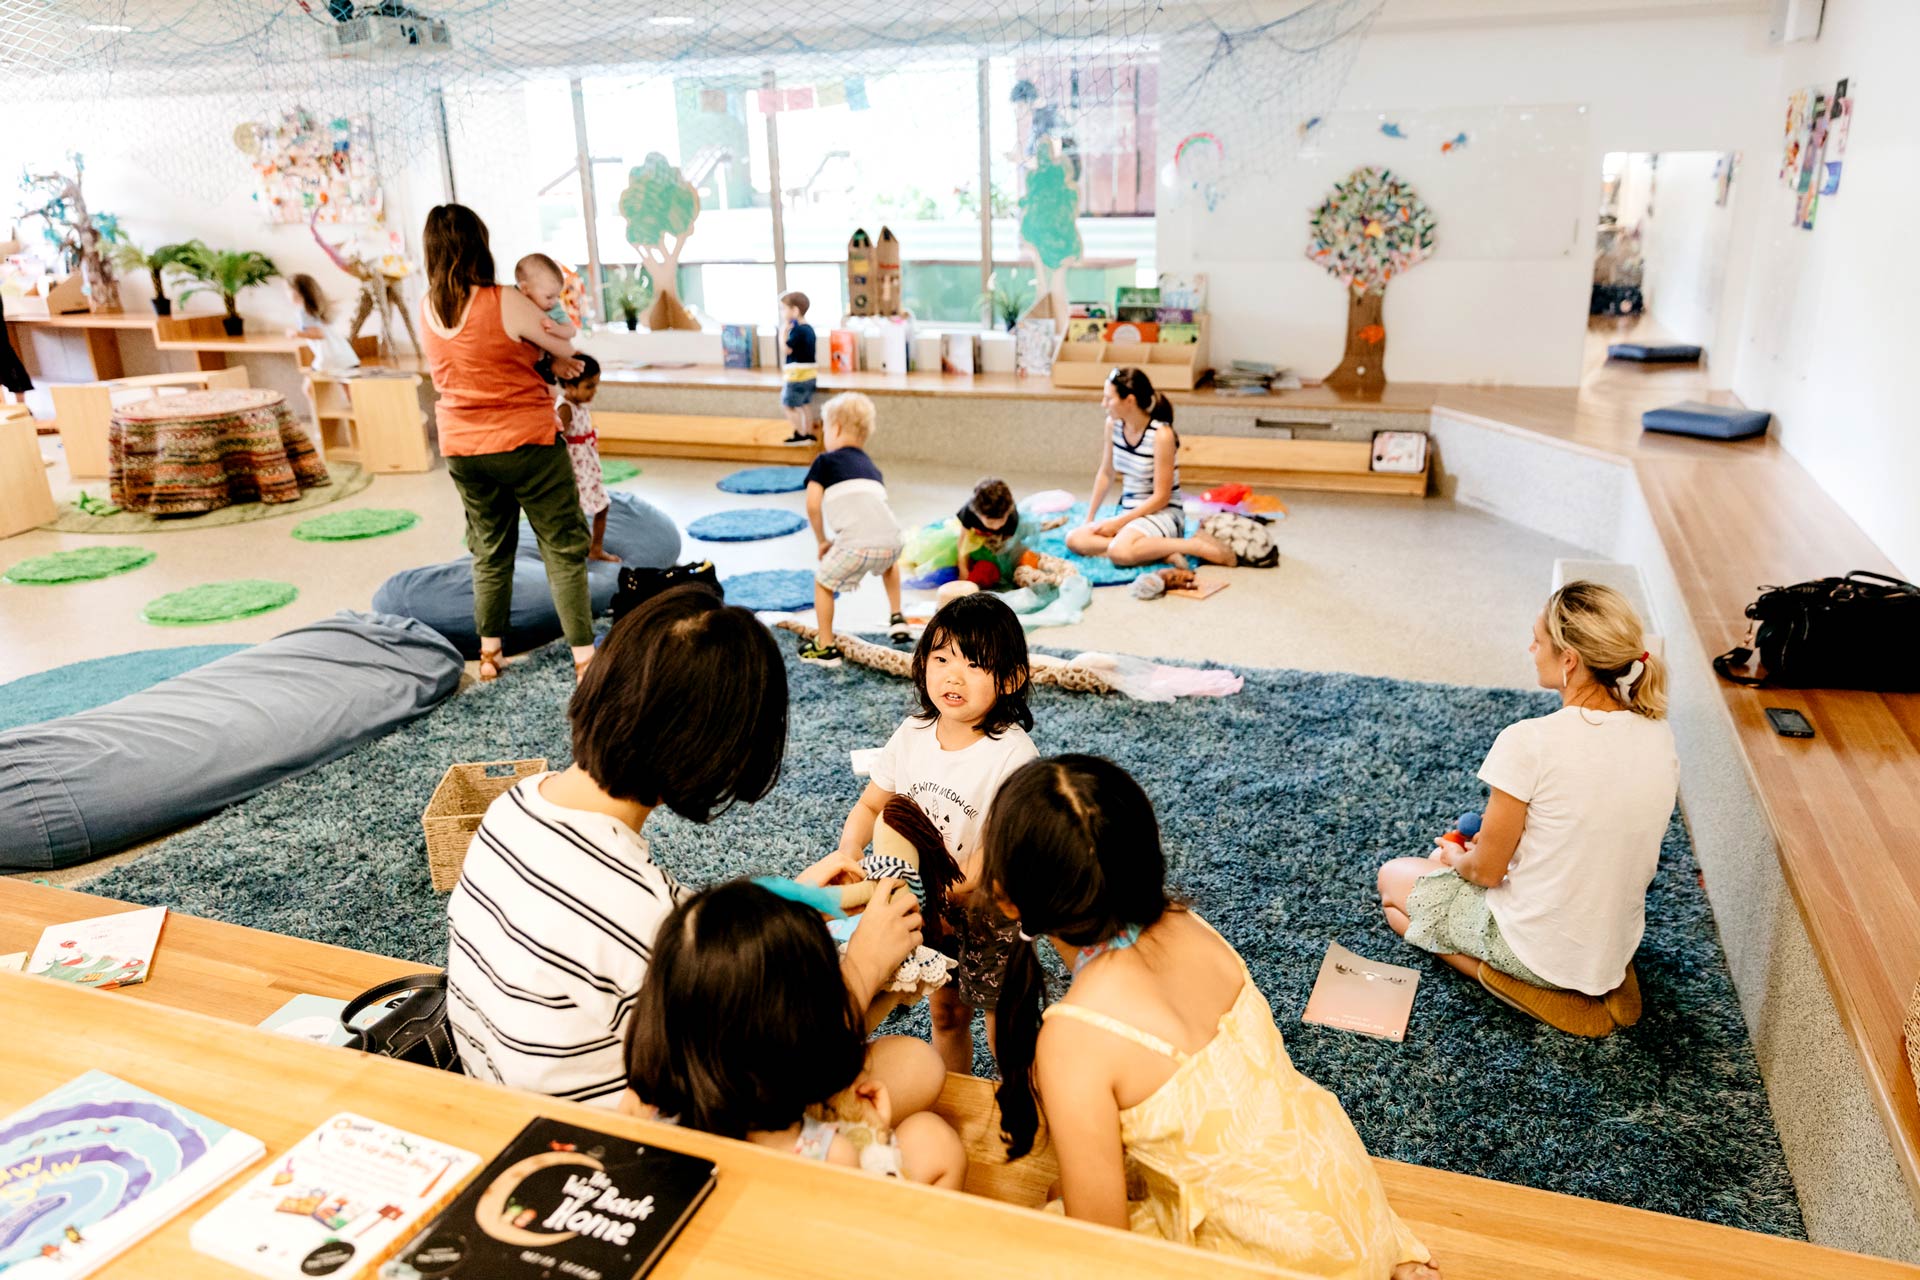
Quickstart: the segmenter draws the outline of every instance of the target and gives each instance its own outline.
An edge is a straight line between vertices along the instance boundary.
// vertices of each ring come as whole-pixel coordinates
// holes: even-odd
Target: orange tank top
[[[435,411],[440,449],[444,456],[467,456],[505,452],[530,444],[551,444],[559,431],[553,391],[534,370],[540,352],[530,344],[513,339],[503,330],[499,286],[474,289],[462,328],[451,337],[443,337],[434,329],[430,300],[424,300],[421,341],[438,399]]]

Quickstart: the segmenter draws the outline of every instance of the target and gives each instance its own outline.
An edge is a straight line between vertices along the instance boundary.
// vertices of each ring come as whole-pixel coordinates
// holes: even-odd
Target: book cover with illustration
[[[1320,1024],[1397,1042],[1403,1041],[1420,975],[1416,969],[1369,960],[1334,942],[1330,942],[1301,1021]]]
[[[730,368],[754,368],[754,327],[750,325],[727,324],[722,326],[721,334],[724,366]]]
[[[380,1272],[386,1280],[480,1280],[485,1278],[565,1276],[575,1280],[628,1280],[648,1273],[712,1190],[716,1166],[709,1161],[545,1118],[535,1118],[509,1144],[436,1219],[410,1241]]]
[[[98,1070],[85,1074],[0,1121],[0,1272],[10,1280],[80,1277],[90,1274],[265,1152],[262,1142]]]
[[[194,1224],[189,1235],[195,1250],[254,1274],[279,1280],[328,1275],[358,1275],[390,1254],[402,1237],[449,1197],[480,1162],[474,1153],[344,1111],[331,1117]]]
[[[147,980],[166,913],[165,907],[156,907],[50,926],[44,931],[25,967],[28,973],[101,989],[133,985]]]
[[[293,997],[258,1025],[262,1028],[292,1037],[329,1045],[345,1045],[351,1034],[341,1023],[341,1016],[347,1005],[347,1001],[310,994],[301,994]]]
[[[830,369],[832,373],[849,373],[859,371],[859,335],[849,330],[831,330],[829,337]]]

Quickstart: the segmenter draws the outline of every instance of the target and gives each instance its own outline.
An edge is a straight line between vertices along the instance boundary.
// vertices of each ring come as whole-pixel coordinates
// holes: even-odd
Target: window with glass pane
[[[860,227],[876,240],[884,224],[901,245],[903,305],[924,323],[977,323],[980,274],[978,63],[966,61],[917,63],[879,75],[781,79],[775,124],[780,158],[788,287],[808,293],[815,327],[832,326],[847,309],[846,264],[849,237]]]
[[[1065,57],[1000,57],[991,59],[989,77],[994,267],[999,284],[1022,280],[1030,290],[1033,273],[1019,234],[1019,200],[1028,166],[1037,146],[1051,140],[1078,183],[1080,197],[1078,227],[1084,247],[1080,264],[1067,273],[1070,300],[1112,304],[1115,287],[1156,284],[1154,219],[1157,80],[1157,62],[1148,56],[1088,55]]]

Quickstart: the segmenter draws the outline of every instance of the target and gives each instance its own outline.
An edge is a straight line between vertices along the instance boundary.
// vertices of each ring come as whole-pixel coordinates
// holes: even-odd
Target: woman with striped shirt
[[[1068,533],[1067,548],[1082,556],[1105,556],[1120,567],[1170,561],[1184,569],[1189,555],[1208,563],[1232,567],[1237,561],[1231,548],[1205,533],[1187,537],[1176,455],[1179,440],[1173,426],[1173,405],[1155,392],[1143,370],[1129,367],[1113,369],[1104,387],[1102,404],[1107,413],[1108,439],[1087,508],[1088,522]],[[1121,482],[1120,514],[1101,520],[1096,519],[1116,475]]]

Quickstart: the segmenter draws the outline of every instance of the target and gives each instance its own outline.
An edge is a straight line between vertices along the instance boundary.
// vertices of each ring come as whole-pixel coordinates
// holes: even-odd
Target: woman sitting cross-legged
[[[1395,932],[1482,983],[1494,996],[1561,1030],[1584,1036],[1603,1036],[1638,1020],[1641,998],[1631,961],[1645,930],[1645,900],[1676,799],[1678,766],[1659,660],[1646,653],[1642,624],[1622,594],[1604,585],[1574,580],[1553,593],[1535,624],[1531,651],[1540,685],[1560,692],[1563,707],[1548,715],[1518,722],[1501,731],[1477,775],[1491,790],[1480,833],[1463,846],[1440,838],[1431,856],[1396,858],[1380,868],[1378,886],[1388,922]]]
[[[1151,803],[1136,781],[1112,761],[1080,754],[1030,761],[1002,785],[993,802],[983,840],[983,883],[1025,936],[1049,944],[1074,974],[1065,998],[1040,1012],[1043,976],[1033,947],[1018,947],[1009,965],[1000,1023],[1001,1109],[1012,1155],[1024,1151],[1037,1126],[1028,1068],[1030,1062],[1060,1167],[1065,1214],[1328,1280],[1438,1280],[1428,1252],[1389,1207],[1380,1178],[1338,1099],[1293,1068],[1268,1004],[1236,952],[1195,913],[1167,896],[1165,860]]]

